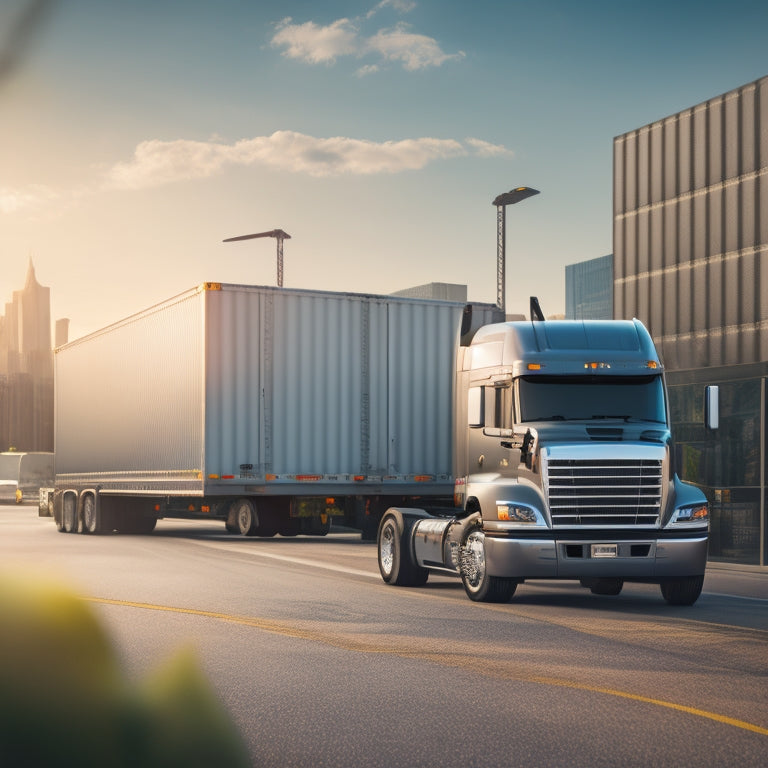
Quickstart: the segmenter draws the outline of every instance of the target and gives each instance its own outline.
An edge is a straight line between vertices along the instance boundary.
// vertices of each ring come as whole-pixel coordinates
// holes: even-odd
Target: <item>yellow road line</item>
[[[313,640],[360,652],[370,652],[390,654],[410,658],[423,658],[438,662],[440,657],[428,652],[422,654],[389,648],[357,645],[340,637],[329,636],[328,634],[290,626],[285,623],[261,618],[247,617],[198,609],[153,604],[115,599],[92,597],[85,597],[82,599],[94,603],[197,616],[253,627],[266,631],[303,639]],[[768,736],[768,728],[744,721],[705,710],[615,689],[605,688],[563,679],[538,676],[515,675],[514,679],[524,682],[568,688],[609,695],[662,707],[709,719],[727,725]]]
[[[700,709],[614,689],[610,689],[557,679],[540,677],[532,677],[529,681],[545,684],[571,688],[615,696],[663,707],[710,719],[718,722],[754,732],[763,735],[768,735],[768,729],[748,722]]]

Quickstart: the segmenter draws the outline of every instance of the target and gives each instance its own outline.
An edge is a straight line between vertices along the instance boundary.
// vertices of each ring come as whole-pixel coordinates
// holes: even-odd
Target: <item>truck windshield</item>
[[[665,404],[661,377],[657,375],[645,376],[530,376],[519,378],[519,397],[522,422],[570,420],[608,420],[645,421],[666,424]]]

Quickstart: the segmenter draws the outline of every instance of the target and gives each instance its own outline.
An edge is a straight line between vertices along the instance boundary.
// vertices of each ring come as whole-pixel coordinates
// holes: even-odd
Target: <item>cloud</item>
[[[293,23],[293,19],[288,17],[279,22],[271,42],[274,47],[283,49],[281,55],[312,64],[333,64],[341,56],[353,56],[357,58],[376,55],[381,61],[399,63],[408,71],[437,67],[449,61],[456,61],[465,57],[464,51],[452,54],[445,53],[434,38],[411,32],[409,26],[402,22],[390,28],[383,28],[368,36],[361,34],[359,26],[387,5],[402,13],[408,13],[416,4],[405,0],[383,0],[362,19],[351,20],[346,18],[339,19],[326,26],[320,26],[311,21],[300,24]],[[356,71],[359,76],[378,71],[379,67],[376,63],[364,65]]]
[[[424,137],[381,142],[345,137],[320,138],[284,129],[269,135],[240,140],[229,144],[218,139],[199,141],[182,139],[169,141],[152,139],[140,143],[129,160],[117,163],[107,169],[100,181],[63,192],[39,185],[20,190],[0,187],[0,216],[35,211],[52,203],[69,206],[106,189],[121,190],[139,190],[210,177],[231,167],[258,167],[314,177],[364,176],[418,171],[434,162],[465,157],[490,158],[513,154],[506,147],[470,137],[463,140]]]
[[[0,188],[0,212],[5,213],[12,213],[28,205],[32,202],[32,197],[27,193],[20,192],[9,189]]]
[[[417,3],[410,0],[382,0],[366,14],[366,18],[371,18],[383,8],[390,7],[401,13],[409,13],[415,9],[417,5]]]
[[[18,212],[22,210],[32,209],[48,202],[57,197],[57,194],[52,190],[46,187],[40,186],[35,186],[27,190],[17,190],[6,188],[0,188],[0,214],[9,214]]]
[[[357,38],[357,30],[347,18],[340,19],[325,27],[318,26],[312,21],[297,25],[292,23],[292,19],[288,17],[277,24],[277,31],[271,41],[273,46],[286,48],[282,54],[290,58],[302,60],[313,64],[324,63],[333,64],[338,56],[355,55],[359,52],[359,42]]]
[[[466,138],[465,143],[474,149],[477,155],[484,158],[503,156],[512,156],[512,151],[502,145],[498,145],[474,138]]]
[[[137,146],[130,161],[116,164],[108,173],[109,186],[126,189],[135,189],[178,181],[211,176],[222,168],[230,159],[232,148],[220,143],[185,140],[166,141],[154,140],[147,140]]]
[[[386,60],[401,62],[406,70],[412,71],[429,67],[438,67],[447,61],[461,59],[466,55],[461,51],[455,54],[445,54],[434,39],[423,35],[411,33],[407,25],[401,23],[391,29],[383,29],[367,40],[367,48],[379,54]]]
[[[506,148],[473,138],[463,141],[427,137],[381,142],[344,137],[319,138],[292,131],[278,131],[270,135],[241,140],[232,144],[183,140],[170,141],[148,140],[138,145],[131,160],[117,164],[108,172],[108,185],[114,188],[137,189],[158,186],[173,182],[209,177],[229,166],[248,166],[259,165],[282,171],[320,177],[351,175],[391,174],[424,168],[430,162],[472,155],[485,157],[509,153]]]

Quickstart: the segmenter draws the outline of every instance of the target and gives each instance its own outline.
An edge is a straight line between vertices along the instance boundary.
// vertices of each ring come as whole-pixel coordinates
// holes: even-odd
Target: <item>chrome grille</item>
[[[635,525],[657,525],[660,513],[662,489],[662,461],[654,459],[550,459],[547,464],[548,486],[548,498],[554,526]]]

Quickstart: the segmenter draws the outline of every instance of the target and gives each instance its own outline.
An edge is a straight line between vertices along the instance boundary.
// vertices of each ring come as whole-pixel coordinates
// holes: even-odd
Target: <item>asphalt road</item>
[[[598,597],[570,582],[531,582],[521,586],[507,606],[469,602],[457,580],[433,576],[425,587],[409,589],[386,586],[378,575],[375,546],[352,534],[332,534],[326,538],[246,539],[225,534],[221,524],[162,521],[150,536],[88,536],[57,533],[51,520],[38,518],[34,507],[0,507],[0,563],[17,571],[43,573],[72,586],[87,598],[112,633],[129,675],[141,678],[183,646],[193,646],[205,671],[243,733],[256,766],[689,766],[764,766],[768,752],[768,574],[714,568],[709,571],[701,599],[689,609],[666,606],[656,586],[627,585],[619,597]]]

